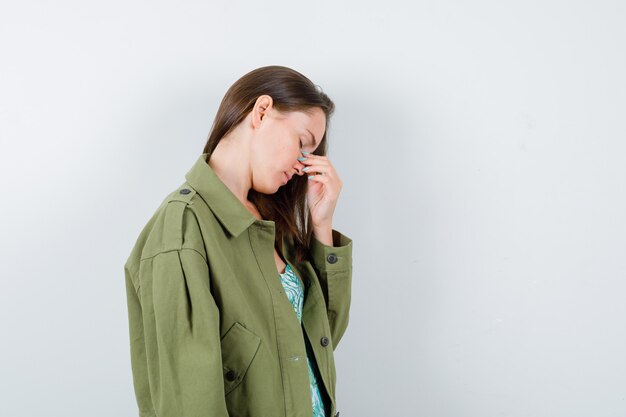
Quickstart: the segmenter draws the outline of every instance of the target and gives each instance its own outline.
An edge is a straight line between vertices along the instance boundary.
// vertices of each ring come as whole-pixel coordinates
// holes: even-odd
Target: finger
[[[332,173],[332,170],[330,166],[326,165],[327,166],[321,165],[309,165],[302,169],[303,172],[307,173],[311,173],[316,172],[325,173],[325,175],[328,175]]]
[[[303,164],[314,164],[331,165],[329,161],[324,159],[317,159],[313,158],[309,159],[308,156],[305,160],[301,161],[299,161]]]
[[[318,155],[310,153],[306,153],[306,154],[303,153],[302,155],[307,158],[316,159],[326,160],[329,158],[325,155]]]
[[[325,184],[329,184],[328,183],[333,180],[326,175],[309,175],[307,180],[321,182]]]

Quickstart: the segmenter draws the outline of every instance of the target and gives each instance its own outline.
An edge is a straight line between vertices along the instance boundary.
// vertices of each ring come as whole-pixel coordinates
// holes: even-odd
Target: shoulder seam
[[[183,247],[181,248],[177,248],[161,250],[149,256],[140,259],[140,262],[153,258],[161,254],[177,251],[177,252],[181,252],[186,250],[190,251],[195,252],[206,262],[208,263],[207,259],[204,256],[200,251],[194,248],[188,247]]]

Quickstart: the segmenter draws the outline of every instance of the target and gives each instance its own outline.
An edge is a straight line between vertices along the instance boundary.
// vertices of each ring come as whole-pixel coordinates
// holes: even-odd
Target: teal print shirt
[[[288,263],[284,273],[280,274],[281,282],[285,290],[285,293],[293,306],[297,317],[301,323],[302,317],[302,309],[304,301],[304,292],[302,284]],[[310,358],[311,355],[309,349],[307,349],[307,359],[311,393],[313,412],[313,417],[325,417],[324,405],[319,387],[317,382],[316,373],[313,368]],[[312,363],[316,365],[314,359]]]

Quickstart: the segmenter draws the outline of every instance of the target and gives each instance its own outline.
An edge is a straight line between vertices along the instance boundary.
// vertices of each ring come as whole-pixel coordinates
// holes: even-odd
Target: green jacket
[[[328,246],[313,238],[310,251],[313,260],[294,264],[293,246],[283,238],[284,257],[304,283],[306,290],[301,324],[283,289],[273,256],[275,225],[273,221],[256,219],[224,184],[206,162],[203,153],[185,176],[186,181],[166,197],[142,230],[124,267],[128,310],[131,360],[134,389],[140,417],[312,417],[312,406],[304,337],[308,337],[329,399],[330,416],[338,416],[335,397],[336,375],[333,353],[348,326],[352,275],[352,239],[333,229],[334,246]]]

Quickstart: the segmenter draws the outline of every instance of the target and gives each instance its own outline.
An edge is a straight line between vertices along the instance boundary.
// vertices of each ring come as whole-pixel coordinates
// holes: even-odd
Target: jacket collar
[[[236,237],[257,220],[254,216],[231,191],[217,175],[206,161],[207,153],[203,153],[196,161],[192,167],[185,175],[187,182],[202,198],[207,204],[223,226],[227,229],[230,234]]]

